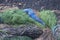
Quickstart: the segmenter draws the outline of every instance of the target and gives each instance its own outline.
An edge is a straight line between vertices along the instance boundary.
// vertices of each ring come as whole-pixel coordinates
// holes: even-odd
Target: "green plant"
[[[40,11],[40,15],[39,16],[46,24],[47,26],[48,24],[49,28],[51,28],[55,26],[57,21],[57,19],[55,13],[50,10],[42,10],[44,11]]]
[[[15,9],[17,10],[6,10],[3,14],[3,16],[1,16],[4,21],[4,23],[9,24],[25,24],[29,22],[32,23],[34,23],[34,20],[32,19],[24,12],[23,12],[22,8],[21,10],[19,9]]]
[[[18,9],[14,10],[13,9],[11,10],[7,10],[1,14],[3,15],[1,16],[4,21],[4,23],[9,24],[15,24],[13,25],[17,24],[19,25],[22,24],[31,23],[41,27],[44,28],[44,26],[40,24],[40,23],[36,21],[31,18],[24,12],[23,11],[22,9]],[[56,21],[57,19],[55,14],[53,14],[55,13],[50,10],[42,10],[44,11],[40,11],[40,13],[38,17],[40,17],[46,24],[46,25],[50,26],[48,27],[50,28],[56,25]]]

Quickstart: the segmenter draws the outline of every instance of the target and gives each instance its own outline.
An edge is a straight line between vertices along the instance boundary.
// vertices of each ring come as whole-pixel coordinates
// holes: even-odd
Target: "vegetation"
[[[32,40],[32,39],[26,36],[15,36],[10,38],[5,37],[7,38],[3,38],[3,40]]]
[[[3,15],[1,16],[4,21],[4,23],[9,24],[24,24],[29,22],[33,22],[33,21],[27,14],[26,16],[26,12],[25,14],[22,10],[17,9],[19,10],[8,10],[1,14]]]
[[[15,24],[13,25],[17,24],[21,25],[19,24],[24,24],[28,23],[37,24],[35,25],[42,27],[43,28],[45,27],[31,18],[24,12],[23,11],[22,9],[18,9],[14,10],[10,9],[11,10],[6,10],[3,14],[2,12],[1,18],[3,19],[4,23],[9,24]],[[40,11],[40,15],[39,16],[46,24],[46,25],[50,26],[48,27],[50,28],[56,25],[56,19],[57,21],[56,16],[57,15],[53,14],[55,13],[50,10],[42,10],[44,11]]]
[[[49,28],[51,28],[55,26],[57,21],[57,19],[55,13],[50,10],[44,10],[42,11],[41,11],[39,16],[46,24],[47,26],[48,24]]]
[[[28,25],[28,24],[34,24],[37,25],[38,27],[45,28],[45,26],[42,25],[28,16],[25,12],[24,13],[22,9],[16,9],[15,11],[14,9],[6,10],[5,12],[2,13],[0,13],[0,17],[4,24],[5,23],[5,24],[11,24],[11,25],[14,25],[15,27],[19,27],[16,25],[27,24]],[[56,21],[57,20],[55,15],[54,12],[52,12],[51,10],[43,10],[43,11],[40,11],[40,13],[39,14],[38,17],[40,17],[46,23],[46,25],[48,25],[48,26],[46,26],[46,27],[53,28],[56,25]],[[3,40],[33,40],[25,36],[25,37],[21,37],[19,36],[17,37],[17,36],[16,37],[11,37],[11,38],[3,38]],[[31,27],[29,28],[29,32]],[[34,27],[35,30],[34,31],[36,30],[37,31]],[[35,32],[32,32],[35,33]],[[31,25],[30,25],[31,26]],[[29,27],[29,26],[28,26]],[[34,36],[33,37],[34,37]]]

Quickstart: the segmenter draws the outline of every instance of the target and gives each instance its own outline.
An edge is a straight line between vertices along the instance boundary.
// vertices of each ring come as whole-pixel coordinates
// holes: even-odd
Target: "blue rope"
[[[33,10],[30,8],[26,9],[23,10],[30,16],[30,17],[43,25],[45,25],[45,21],[44,23],[43,20],[41,18],[37,17]]]

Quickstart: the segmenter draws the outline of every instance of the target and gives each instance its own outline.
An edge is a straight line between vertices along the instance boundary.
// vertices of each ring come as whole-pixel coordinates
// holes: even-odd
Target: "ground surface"
[[[46,31],[45,29],[43,35],[42,35],[38,38],[34,40],[55,40],[53,36],[52,35],[51,31],[47,28]],[[0,12],[2,12],[8,9],[18,9],[18,7],[14,7],[4,6],[5,7],[1,6],[0,8]],[[56,14],[58,19],[57,24],[60,24],[60,10],[53,10]]]

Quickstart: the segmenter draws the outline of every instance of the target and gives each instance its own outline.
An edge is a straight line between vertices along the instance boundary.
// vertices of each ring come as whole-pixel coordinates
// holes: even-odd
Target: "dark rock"
[[[0,5],[2,3],[8,5],[6,4],[11,4],[11,6],[15,4],[17,6],[20,8],[33,8],[39,10],[43,7],[45,8],[43,9],[49,9],[58,10],[56,9],[60,10],[60,0],[0,0]],[[22,5],[18,6],[20,5],[17,3],[22,3]]]
[[[57,22],[57,24],[60,24],[60,18]]]
[[[4,40],[34,40],[32,38],[25,36],[15,36],[13,37],[6,37],[2,39]]]
[[[12,37],[12,36],[27,36],[32,38],[36,38],[43,34],[43,32],[41,28],[34,25],[21,25],[17,27],[5,27],[0,29],[0,33],[2,37]],[[3,32],[1,33],[1,32]],[[2,34],[3,33],[3,34]]]
[[[54,36],[56,40],[60,40],[60,24],[57,24],[55,29],[54,32]]]
[[[17,29],[17,33],[20,33],[20,35],[32,37],[30,38],[36,38],[43,34],[43,32],[41,28],[33,25],[24,25],[26,26],[21,26],[18,28]]]
[[[35,39],[36,40],[55,40],[55,37],[54,39],[53,34],[50,28],[47,28],[43,29],[44,31],[43,33],[40,37]]]

